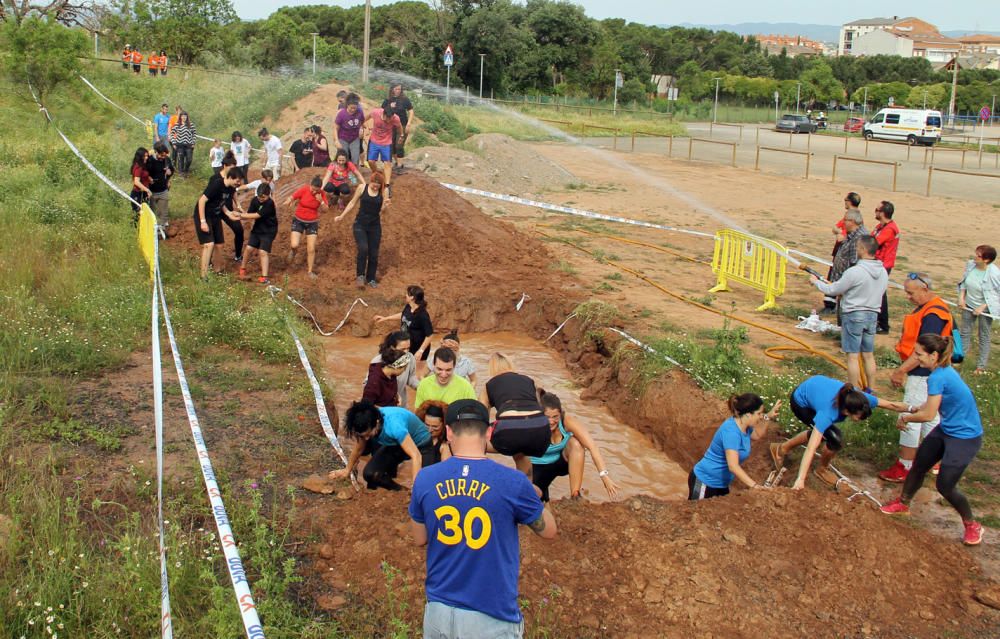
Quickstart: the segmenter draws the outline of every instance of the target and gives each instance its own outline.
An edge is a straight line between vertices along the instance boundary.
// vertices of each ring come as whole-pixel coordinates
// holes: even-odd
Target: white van
[[[866,140],[881,139],[899,141],[906,141],[910,146],[919,143],[931,146],[936,142],[940,141],[942,120],[941,113],[935,110],[909,109],[903,108],[883,108],[872,119],[863,125],[863,134]]]

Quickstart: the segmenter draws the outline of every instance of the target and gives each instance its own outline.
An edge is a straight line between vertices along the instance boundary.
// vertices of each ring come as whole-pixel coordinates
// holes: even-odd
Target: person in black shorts
[[[547,452],[550,442],[550,429],[549,420],[544,413],[538,399],[538,391],[532,378],[515,372],[511,360],[497,351],[490,358],[488,367],[490,376],[480,397],[483,404],[497,412],[490,441],[490,451],[513,457],[516,467],[530,478],[532,474],[532,463],[530,457],[543,457]]]
[[[206,279],[215,246],[224,243],[221,218],[225,216],[231,219],[239,219],[226,206],[228,196],[228,189],[235,189],[239,184],[242,178],[241,172],[234,167],[230,167],[223,176],[213,176],[194,208],[193,219],[198,240],[202,247],[200,270],[202,280]]]
[[[276,236],[278,228],[278,223],[275,205],[271,195],[271,187],[266,184],[261,184],[257,189],[255,198],[251,201],[247,213],[241,214],[240,219],[251,219],[255,220],[244,255],[244,260],[239,272],[241,278],[246,278],[246,267],[252,257],[254,250],[258,250],[260,254],[261,275],[258,279],[258,283],[269,284],[269,260],[272,244]]]
[[[220,221],[231,229],[234,234],[234,262],[241,263],[243,258],[244,236],[244,228],[238,215],[234,217],[223,216]],[[242,208],[235,198],[239,185],[232,187],[227,187],[227,195],[225,204],[225,208],[235,213],[243,213]],[[230,151],[224,155],[220,175],[236,167],[236,162],[235,155]],[[242,182],[242,170],[241,172],[241,184]],[[217,175],[215,179],[220,179]]]
[[[395,171],[400,174],[404,173],[403,159],[405,158],[405,143],[412,129],[413,107],[412,103],[404,93],[401,84],[395,84],[391,86],[388,98],[384,100],[381,106],[386,112],[397,115],[402,126],[402,131],[393,129],[392,152]]]

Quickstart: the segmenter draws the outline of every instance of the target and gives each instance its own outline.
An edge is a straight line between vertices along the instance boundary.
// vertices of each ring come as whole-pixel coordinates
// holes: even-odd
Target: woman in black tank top
[[[339,221],[350,212],[360,203],[359,209],[352,228],[357,247],[356,276],[356,284],[358,288],[363,288],[366,282],[372,288],[377,287],[376,275],[382,231],[380,217],[383,210],[390,204],[383,196],[384,179],[380,173],[374,173],[368,185],[357,189],[354,196],[341,215],[336,217],[334,221]]]
[[[530,457],[541,457],[549,446],[550,430],[547,418],[544,414],[538,400],[535,382],[529,377],[515,372],[512,362],[501,353],[494,353],[489,360],[489,377],[480,400],[489,408],[495,408],[497,416],[490,442],[492,451],[513,457],[518,469],[530,477],[532,467]]]

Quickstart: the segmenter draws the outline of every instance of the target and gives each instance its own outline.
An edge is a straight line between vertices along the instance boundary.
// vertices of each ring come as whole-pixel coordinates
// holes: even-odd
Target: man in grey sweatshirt
[[[868,387],[872,385],[876,371],[874,352],[874,339],[882,297],[888,286],[888,275],[881,261],[874,258],[879,245],[873,236],[865,235],[857,239],[856,246],[858,260],[854,265],[846,269],[836,282],[826,283],[813,276],[811,280],[821,292],[828,296],[840,296],[842,335],[842,351],[847,355],[848,381],[857,388],[862,388],[860,381],[861,365],[857,353],[861,355]]]

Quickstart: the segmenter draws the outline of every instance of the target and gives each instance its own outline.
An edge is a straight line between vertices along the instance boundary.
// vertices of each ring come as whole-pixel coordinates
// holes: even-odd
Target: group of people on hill
[[[139,48],[126,44],[122,52],[122,66],[126,71],[130,69],[137,74],[141,74],[142,65],[144,57]],[[166,75],[168,67],[168,58],[164,50],[160,50],[158,55],[154,50],[146,58],[148,72],[150,76]]]

